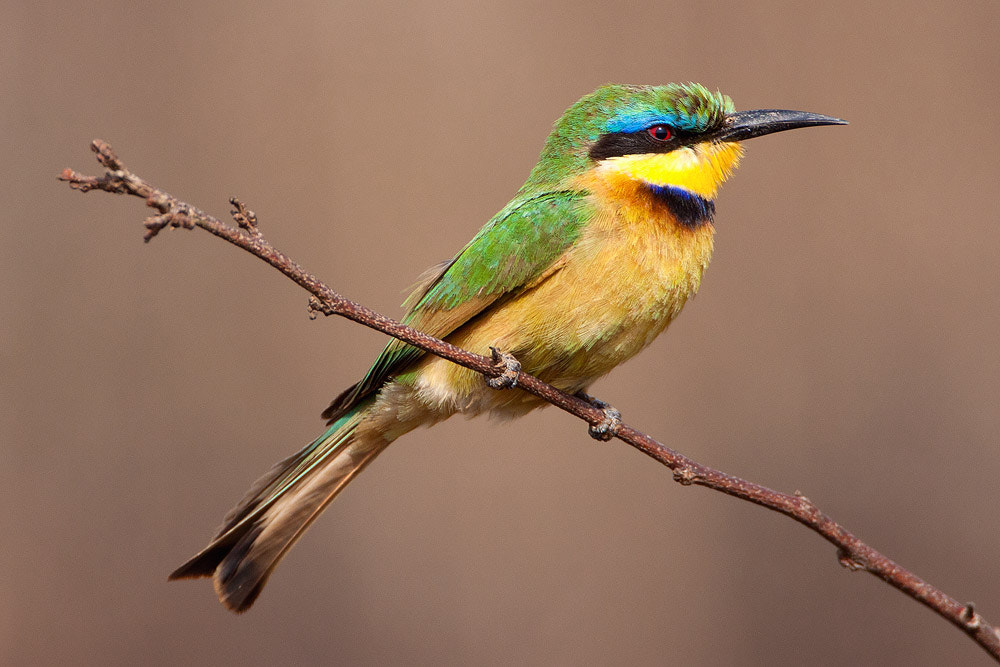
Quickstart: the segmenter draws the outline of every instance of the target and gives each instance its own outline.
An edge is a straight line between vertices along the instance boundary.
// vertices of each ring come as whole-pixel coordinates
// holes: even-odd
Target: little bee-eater
[[[524,370],[569,393],[583,392],[591,383],[644,348],[665,329],[699,287],[713,249],[715,196],[742,156],[742,140],[799,127],[845,124],[835,117],[788,110],[735,111],[730,98],[697,84],[658,86],[605,85],[572,105],[555,125],[532,172],[519,192],[454,258],[428,271],[405,302],[405,323],[466,350],[489,355],[491,346],[514,355]],[[249,489],[208,546],[171,574],[170,579],[213,577],[218,598],[228,608],[240,613],[252,606],[277,563],[334,497],[391,442],[420,425],[430,426],[456,413],[520,416],[544,403],[526,392],[491,390],[480,375],[393,339],[362,380],[339,395],[323,414],[329,427],[318,439],[279,463]]]

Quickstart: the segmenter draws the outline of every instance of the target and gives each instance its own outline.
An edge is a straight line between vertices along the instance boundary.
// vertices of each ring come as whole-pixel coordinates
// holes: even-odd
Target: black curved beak
[[[829,116],[806,112],[787,110],[764,109],[738,112],[726,116],[723,127],[714,134],[713,139],[720,141],[740,141],[777,132],[804,127],[828,125],[847,125],[847,121]]]

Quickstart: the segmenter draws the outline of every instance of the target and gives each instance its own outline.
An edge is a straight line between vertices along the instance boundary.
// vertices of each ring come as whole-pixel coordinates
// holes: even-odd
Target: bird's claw
[[[589,395],[582,391],[578,391],[576,395],[580,398],[586,401],[603,412],[603,416],[601,420],[589,426],[588,432],[591,437],[597,440],[604,441],[608,441],[614,438],[622,424],[622,420],[620,411],[601,400]]]
[[[488,386],[494,389],[508,389],[516,387],[521,368],[521,364],[512,354],[499,351],[496,347],[491,347],[491,356],[494,366],[502,372],[495,377],[489,377],[485,379]]]
[[[621,413],[616,409],[612,407],[603,408],[604,416],[598,423],[589,425],[588,434],[593,438],[600,441],[609,441],[615,437],[619,428],[622,424]]]

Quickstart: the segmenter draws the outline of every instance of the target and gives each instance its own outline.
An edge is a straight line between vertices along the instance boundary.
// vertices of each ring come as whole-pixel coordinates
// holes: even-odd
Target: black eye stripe
[[[665,140],[658,140],[651,135],[649,127],[638,132],[622,133],[608,133],[601,136],[590,149],[589,156],[598,161],[612,157],[649,153],[660,153],[669,152],[697,140],[697,134],[687,133],[671,128],[672,136]]]

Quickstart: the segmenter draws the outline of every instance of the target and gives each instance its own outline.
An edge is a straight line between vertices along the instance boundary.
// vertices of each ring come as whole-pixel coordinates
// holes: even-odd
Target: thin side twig
[[[609,437],[616,437],[672,469],[674,480],[684,485],[704,486],[784,514],[813,530],[836,547],[838,562],[849,570],[864,570],[925,605],[963,631],[1000,663],[1000,630],[980,615],[971,602],[964,605],[872,548],[829,517],[801,493],[787,494],[735,477],[693,461],[634,428],[615,419],[608,431],[608,408],[598,400],[569,395],[521,370],[515,358],[496,350],[491,358],[474,354],[381,315],[343,297],[267,242],[260,230],[256,215],[236,198],[231,199],[235,228],[151,185],[128,170],[107,143],[95,139],[91,148],[107,171],[102,177],[89,177],[66,168],[59,177],[81,192],[96,190],[141,197],[159,213],[145,220],[147,243],[165,228],[202,228],[266,261],[310,293],[310,314],[340,315],[480,373],[499,389],[515,387],[528,392],[580,418]]]

